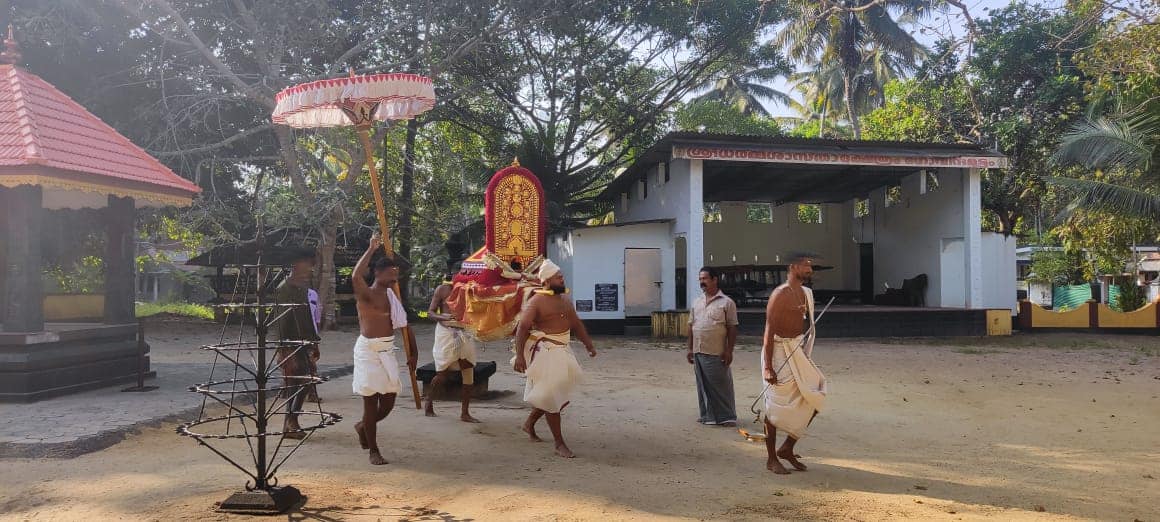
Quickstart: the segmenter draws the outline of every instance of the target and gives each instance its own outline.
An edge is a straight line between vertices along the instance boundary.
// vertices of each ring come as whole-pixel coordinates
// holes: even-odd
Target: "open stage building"
[[[764,325],[764,307],[770,291],[785,280],[787,252],[804,251],[819,255],[813,288],[820,307],[832,296],[835,300],[818,335],[847,337],[985,335],[990,321],[1007,330],[1016,308],[1015,239],[982,230],[980,170],[1007,167],[1007,159],[999,153],[968,145],[776,138],[679,132],[665,136],[608,185],[600,197],[614,204],[614,223],[564,231],[550,237],[548,255],[565,269],[580,317],[596,332],[642,334],[651,330],[653,312],[681,313],[700,291],[695,274],[702,265],[722,270],[721,288],[738,302],[742,334],[761,335]]]

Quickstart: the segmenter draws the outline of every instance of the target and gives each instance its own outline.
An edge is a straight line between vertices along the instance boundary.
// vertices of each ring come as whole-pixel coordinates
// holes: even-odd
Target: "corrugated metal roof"
[[[39,77],[14,65],[0,65],[0,166],[39,166],[96,176],[95,183],[101,178],[123,182],[130,182],[186,192],[191,196],[201,191],[197,185],[179,176],[66,95]]]

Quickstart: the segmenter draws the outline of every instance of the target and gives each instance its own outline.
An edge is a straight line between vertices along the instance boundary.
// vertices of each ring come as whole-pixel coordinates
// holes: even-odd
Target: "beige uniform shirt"
[[[690,315],[690,322],[694,353],[699,353],[718,356],[722,355],[726,349],[727,331],[727,326],[735,326],[739,325],[736,305],[731,299],[719,290],[717,294],[709,298],[703,295],[695,299]]]

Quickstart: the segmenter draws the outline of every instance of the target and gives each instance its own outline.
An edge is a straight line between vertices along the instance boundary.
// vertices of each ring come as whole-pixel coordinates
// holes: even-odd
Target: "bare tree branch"
[[[254,91],[254,87],[242,80],[233,69],[219,59],[216,55],[195,32],[184,17],[166,0],[146,0],[173,19],[190,44],[194,46],[208,62],[233,84],[244,94],[271,110],[275,107],[272,97],[260,95]],[[139,10],[133,7],[130,0],[119,0],[121,5],[131,12],[135,12],[144,24],[148,22],[142,15]]]
[[[230,136],[219,142],[202,146],[186,149],[171,151],[150,151],[150,154],[159,158],[167,158],[192,155],[215,150],[222,148],[252,135],[270,130],[273,124],[266,124],[239,132]]]

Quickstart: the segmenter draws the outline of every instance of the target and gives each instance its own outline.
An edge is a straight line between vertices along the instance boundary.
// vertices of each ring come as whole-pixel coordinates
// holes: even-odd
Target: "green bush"
[[[1121,277],[1116,279],[1118,289],[1119,289],[1118,298],[1110,304],[1113,309],[1120,312],[1129,312],[1137,310],[1145,305],[1146,297],[1144,288],[1137,285],[1134,277]]]
[[[101,258],[94,256],[84,256],[78,260],[70,267],[55,265],[48,266],[43,269],[43,274],[50,284],[48,290],[51,293],[78,294],[95,294],[103,291],[105,275],[104,270],[104,262]]]
[[[1040,250],[1032,254],[1030,271],[1035,275],[1033,281],[1049,283],[1055,286],[1064,286],[1077,285],[1085,283],[1084,270],[1085,262],[1082,252],[1073,252],[1046,250]]]
[[[136,305],[136,317],[141,318],[165,313],[173,315],[210,320],[214,320],[214,313],[212,308],[208,306],[199,304],[179,302],[161,303],[152,303],[138,302]]]

